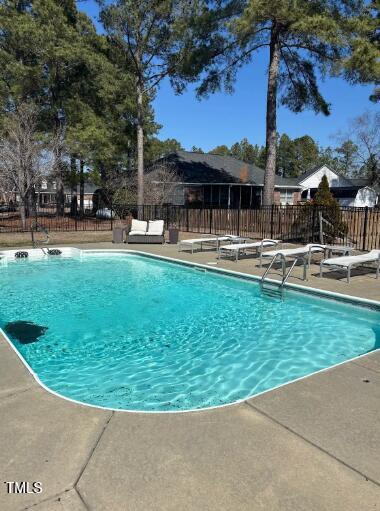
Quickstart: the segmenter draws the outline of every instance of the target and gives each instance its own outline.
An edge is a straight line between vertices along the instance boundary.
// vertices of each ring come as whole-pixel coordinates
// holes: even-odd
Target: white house
[[[367,180],[358,180],[350,179],[333,170],[326,165],[322,165],[309,170],[297,178],[297,182],[301,187],[301,200],[309,200],[313,198],[315,194],[323,176],[327,177],[331,191],[334,196],[342,206],[367,207],[373,207],[377,204],[378,198],[378,193],[373,187],[369,186]]]
[[[376,205],[378,200],[378,195],[375,189],[368,186],[363,187],[365,188],[360,188],[357,193],[353,204],[352,205],[356,207],[363,207],[367,206],[372,207]]]

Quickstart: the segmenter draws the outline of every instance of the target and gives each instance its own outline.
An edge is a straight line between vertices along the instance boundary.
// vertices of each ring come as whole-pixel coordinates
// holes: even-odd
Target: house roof
[[[357,186],[362,187],[371,186],[370,180],[365,178],[354,178],[350,179],[350,183],[351,182],[353,186]]]
[[[296,178],[298,184],[300,184],[309,177],[311,176],[325,166],[330,169],[333,173],[340,177],[343,181],[344,180],[346,185],[349,186],[352,184],[350,179],[333,169],[330,168],[327,164],[323,163],[316,166],[314,166],[301,175]]]
[[[339,187],[343,194],[348,192],[349,189],[351,189],[353,193],[357,193],[358,190],[362,188],[367,187],[371,188],[380,194],[380,185],[371,183],[371,181],[367,178],[349,178],[343,175],[335,170],[330,168],[326,163],[321,165],[315,166],[297,178],[296,179],[297,183],[300,184],[306,179],[322,168],[323,166],[327,167],[344,181],[344,186],[336,187],[332,187],[331,190],[335,190],[336,195]]]
[[[174,166],[178,173],[181,180],[186,183],[200,183],[204,184],[221,183],[247,183],[259,186],[263,186],[264,182],[264,170],[255,165],[246,163],[230,156],[183,151],[176,151],[159,160],[168,162]],[[275,185],[298,189],[299,186],[295,179],[287,179],[276,175],[275,178]]]
[[[47,180],[47,187],[45,188],[40,187],[39,190],[40,193],[52,194],[56,194],[58,189],[54,186],[55,180]],[[93,194],[100,187],[90,182],[84,182],[84,194]],[[73,188],[65,184],[64,187],[64,194],[71,194]],[[73,189],[76,190],[79,196],[80,190],[80,186],[79,184],[75,187],[74,185]]]
[[[354,186],[358,186],[359,188],[363,188],[367,187],[373,189],[379,196],[380,194],[380,184],[379,182],[375,183],[371,182],[371,180],[367,178],[352,178],[354,179],[350,179],[351,182]]]
[[[355,198],[358,192],[362,187],[354,186],[348,187],[330,187],[330,191],[335,198]],[[310,190],[304,190],[301,195],[302,199],[307,197],[309,191],[310,191],[310,198],[314,198],[319,188],[311,188]]]
[[[300,183],[312,175],[325,165],[317,165],[319,166],[314,166],[296,178],[297,182]]]
[[[335,198],[355,198],[358,192],[365,187],[361,186],[356,186],[352,186],[342,187],[331,187],[330,190]],[[310,198],[314,198],[319,188],[310,188]],[[308,194],[308,190],[303,190],[301,197],[306,198]],[[377,192],[376,188],[372,187],[368,187]]]

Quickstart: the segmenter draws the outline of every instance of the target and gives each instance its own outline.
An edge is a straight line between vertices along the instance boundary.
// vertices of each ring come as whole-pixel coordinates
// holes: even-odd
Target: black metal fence
[[[140,218],[146,220],[157,218],[164,219],[166,227],[174,225],[181,231],[209,234],[219,234],[228,233],[260,239],[264,238],[279,239],[285,242],[299,242],[303,243],[320,242],[321,230],[326,241],[353,246],[359,250],[370,250],[374,248],[380,248],[380,209],[364,208],[342,207],[337,210],[324,207],[299,205],[295,206],[279,206],[275,205],[253,209],[237,209],[215,208],[211,207],[198,209],[175,206],[142,206],[140,212]],[[133,212],[137,216],[137,208]]]
[[[329,208],[308,205],[286,206],[270,206],[257,209],[233,209],[209,207],[195,208],[173,205],[163,205],[125,206],[122,211],[104,208],[94,213],[90,210],[83,213],[70,214],[70,208],[66,208],[64,214],[58,215],[55,204],[40,208],[22,222],[19,207],[0,205],[0,233],[27,232],[35,222],[51,231],[111,231],[116,223],[128,224],[132,217],[148,220],[155,219],[164,219],[166,228],[175,226],[182,231],[207,234],[220,234],[227,233],[261,239],[265,238],[280,239],[286,242],[320,242],[320,230],[325,231],[327,224],[328,237],[337,244],[349,244],[360,250],[368,250],[380,247],[380,208],[364,208],[342,207],[332,216]],[[328,220],[321,223],[321,217]]]
[[[58,212],[60,208],[56,204],[51,203],[33,208],[22,222],[21,210],[20,206],[12,204],[0,204],[0,233],[30,232],[31,229],[36,223],[52,232],[92,231],[103,231],[112,230],[116,213],[107,208],[104,208],[95,213],[90,209],[86,210],[82,213],[78,211],[72,212],[70,206],[65,206],[63,214]]]

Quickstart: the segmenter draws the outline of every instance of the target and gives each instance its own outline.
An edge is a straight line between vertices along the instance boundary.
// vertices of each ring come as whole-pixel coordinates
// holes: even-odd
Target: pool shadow
[[[328,279],[332,280],[345,281],[347,282],[347,271],[332,270],[325,268],[323,270],[323,279]],[[376,268],[366,267],[364,268],[352,268],[351,273],[351,277],[357,277],[361,276],[362,277],[366,276],[369,278],[373,278],[372,275],[376,276]],[[311,273],[311,276],[320,278],[319,268],[318,271]]]
[[[30,344],[36,342],[48,329],[48,327],[42,326],[29,321],[23,321],[19,320],[5,324],[4,329],[5,333],[9,335],[14,338],[22,344]]]

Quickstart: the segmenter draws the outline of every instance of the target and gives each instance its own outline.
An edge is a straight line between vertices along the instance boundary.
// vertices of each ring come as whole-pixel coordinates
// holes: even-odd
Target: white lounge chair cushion
[[[314,246],[313,244],[309,244],[307,245],[302,247],[285,249],[268,251],[261,254],[265,257],[271,257],[277,254],[282,254],[285,256],[300,255],[309,253],[309,250],[311,253],[316,252],[320,252],[324,250],[325,246],[324,245],[320,245]]]
[[[277,240],[270,240],[272,241],[267,240],[262,242],[261,241],[249,243],[233,244],[229,245],[225,245],[221,247],[221,250],[227,250],[234,251],[246,248],[258,248],[262,246],[264,247],[271,246],[275,245],[281,241]]]
[[[132,219],[131,228],[131,229],[129,233],[131,235],[137,234],[135,235],[145,235],[147,230],[148,224],[146,221],[136,220],[138,219]]]
[[[189,239],[181,241],[181,244],[196,244],[204,242],[214,242],[227,241],[238,238],[238,236],[230,235],[226,235],[228,236],[217,236],[206,238]]]
[[[360,264],[368,262],[376,262],[380,257],[380,250],[373,250],[368,253],[350,256],[346,256],[327,259],[323,261],[323,265],[339,266],[343,267],[347,267],[354,264]]]
[[[217,238],[215,237],[213,238],[207,238],[191,239],[183,240],[182,239],[181,244],[189,244],[189,245],[205,242],[217,241]]]
[[[164,228],[164,221],[162,220],[158,220],[152,221],[150,220],[148,224],[148,228],[147,233],[149,235],[153,235],[162,236]]]

